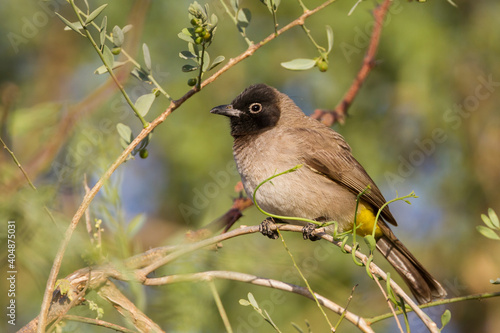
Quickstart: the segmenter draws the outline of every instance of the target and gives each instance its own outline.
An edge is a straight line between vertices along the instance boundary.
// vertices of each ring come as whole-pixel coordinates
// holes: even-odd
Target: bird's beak
[[[231,104],[227,105],[221,105],[213,108],[210,112],[214,114],[225,115],[223,116],[232,117],[240,117],[241,113],[242,113],[240,110],[236,109],[235,110]]]

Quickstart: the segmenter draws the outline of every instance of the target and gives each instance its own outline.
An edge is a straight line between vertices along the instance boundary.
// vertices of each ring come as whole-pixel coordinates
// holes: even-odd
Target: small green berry
[[[325,60],[321,59],[317,62],[317,66],[321,73],[322,72],[326,72],[328,69],[328,64]]]
[[[203,40],[202,37],[197,37],[195,40],[195,44],[201,44]]]
[[[200,26],[199,26],[197,27],[196,27],[194,31],[195,31],[195,33],[201,34],[204,30],[204,28]]]
[[[191,25],[195,26],[198,25],[198,20],[196,18],[192,18],[190,21]]]
[[[197,82],[197,79],[195,78],[190,78],[187,83],[189,86],[195,86]]]
[[[203,34],[203,38],[207,41],[210,40],[212,36],[210,32],[206,31],[204,35]]]
[[[147,149],[142,149],[141,151],[140,149],[140,154],[139,154],[142,159],[146,159],[147,158],[149,154]]]
[[[112,54],[116,55],[120,54],[121,50],[121,47],[116,47],[111,50]]]

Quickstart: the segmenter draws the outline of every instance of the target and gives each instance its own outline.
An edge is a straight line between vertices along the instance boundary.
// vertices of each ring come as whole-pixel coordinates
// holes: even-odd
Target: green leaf
[[[80,22],[72,22],[72,23],[77,29],[81,30],[83,27]],[[63,30],[67,31],[74,30],[68,26],[65,26]]]
[[[127,33],[129,31],[133,28],[133,25],[131,24],[127,24],[129,25],[124,26],[122,29],[123,34]]]
[[[296,323],[292,322],[291,321],[291,325],[300,333],[304,333],[304,332]]]
[[[106,65],[111,68],[114,66],[114,56],[108,46],[104,45],[103,50],[103,56],[105,64]]]
[[[281,65],[283,67],[290,70],[306,70],[310,69],[314,67],[316,63],[316,60],[312,59],[308,59],[299,58],[286,62],[282,62]]]
[[[495,228],[499,229],[500,228],[500,224],[499,219],[497,215],[493,209],[491,208],[488,209],[488,214],[491,221]]]
[[[211,16],[210,23],[212,27],[216,27],[218,23],[218,19],[217,15],[213,14]]]
[[[363,0],[358,0],[350,10],[347,15],[348,16],[350,16],[354,11],[357,7]],[[420,0],[416,0],[418,1]]]
[[[99,75],[102,74],[107,73],[107,69],[105,65],[102,65],[94,71],[94,73]],[[115,69],[120,67],[127,63],[128,62],[114,62],[112,69]]]
[[[452,6],[457,7],[459,7],[453,2],[455,1],[449,0],[446,1],[452,5]]]
[[[85,25],[87,25],[93,21],[107,6],[109,4],[104,4],[96,9],[91,13],[89,15],[85,21]]]
[[[124,41],[124,35],[122,29],[115,25],[112,31],[112,36],[114,45],[118,47],[121,47]]]
[[[334,36],[332,28],[328,25],[326,25],[327,40],[328,44],[327,53],[330,53],[332,49],[334,42]]]
[[[249,302],[245,299],[240,299],[239,302],[240,305],[247,306],[251,305],[250,302]]]
[[[106,73],[107,73],[107,69],[105,65],[103,65],[99,67],[94,71],[94,74],[96,74],[100,75]]]
[[[193,36],[194,32],[194,29],[192,28],[184,28],[178,35],[178,37],[182,40],[186,41],[190,43],[194,42]]]
[[[258,303],[257,302],[254,297],[252,293],[248,293],[248,299],[250,303],[254,308],[259,309]]]
[[[441,331],[450,321],[451,319],[451,313],[447,308],[441,317],[441,321],[442,325]]]
[[[189,43],[188,44],[188,48],[189,52],[190,52],[197,56],[196,57],[197,59],[200,55],[200,52],[198,47],[199,46],[191,42]]]
[[[488,216],[484,214],[481,214],[481,218],[486,226],[492,229],[494,228],[494,226],[492,222]]]
[[[368,235],[364,237],[364,240],[368,246],[371,252],[373,252],[375,250],[376,246],[376,242],[375,238],[371,235]]]
[[[135,104],[134,104],[140,115],[144,117],[147,114],[151,107],[156,97],[157,96],[153,93],[149,93],[141,96],[136,100]]]
[[[497,280],[490,280],[490,283],[493,284],[500,284],[500,278],[495,279]]]
[[[139,214],[133,218],[130,222],[127,227],[127,233],[129,237],[132,237],[139,231],[146,221],[146,215],[144,214]]]
[[[192,43],[194,41],[192,37],[191,36],[187,36],[187,35],[181,32],[181,33],[178,34],[178,37],[182,40],[187,41],[185,42]]]
[[[86,36],[78,30],[82,28],[83,27],[76,25],[76,24],[69,21],[61,15],[59,13],[55,12],[56,16],[58,16],[59,19],[71,29],[79,34],[83,36]]]
[[[182,51],[179,53],[179,57],[183,59],[190,59],[197,58],[197,56],[191,52],[189,51]]]
[[[203,58],[203,65],[202,70],[203,72],[207,72],[210,64],[210,58],[209,53],[205,50]]]
[[[273,0],[275,1],[269,0],[260,0],[261,2],[267,6],[269,11],[272,13],[274,12],[272,11],[276,11],[280,4],[280,0]]]
[[[122,123],[118,123],[116,126],[119,135],[127,144],[127,145],[131,143],[133,139],[132,131],[130,127]]]
[[[500,236],[493,231],[492,229],[482,226],[476,226],[477,230],[484,236],[490,239],[495,240],[500,240]]]
[[[107,26],[107,16],[104,16],[100,28],[100,44],[101,50],[106,40]]]
[[[239,7],[238,0],[231,0],[230,3],[235,13],[238,11],[238,5]]]
[[[210,70],[211,70],[217,66],[225,60],[225,57],[223,56],[217,56],[214,60],[209,69]]]
[[[132,153],[132,155],[137,155],[135,154],[140,153],[140,151],[146,148],[147,148],[152,137],[152,133],[149,133],[139,144],[139,145],[135,147]]]
[[[150,72],[152,67],[151,66],[151,59],[149,49],[146,43],[143,43],[143,53],[145,65],[148,71]]]
[[[247,27],[249,24],[251,20],[251,13],[249,9],[247,8],[243,8],[238,11],[237,18],[239,25],[243,27]]]
[[[138,68],[134,68],[131,72],[131,75],[135,77],[141,81],[146,82],[151,82],[149,78],[147,73],[146,73],[142,70]]]
[[[194,66],[187,64],[182,66],[182,71],[185,72],[189,72],[197,70],[200,67],[198,66]]]

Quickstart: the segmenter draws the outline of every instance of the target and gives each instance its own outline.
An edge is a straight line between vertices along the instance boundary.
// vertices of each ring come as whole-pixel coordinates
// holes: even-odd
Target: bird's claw
[[[316,235],[313,235],[314,230],[315,231],[317,227],[316,225],[312,223],[309,223],[305,225],[302,230],[304,240],[307,240],[316,241],[320,239],[322,238]]]
[[[271,239],[276,239],[280,236],[276,230],[272,230],[270,226],[275,225],[275,220],[271,217],[269,217],[260,223],[259,228],[260,233],[267,237]]]

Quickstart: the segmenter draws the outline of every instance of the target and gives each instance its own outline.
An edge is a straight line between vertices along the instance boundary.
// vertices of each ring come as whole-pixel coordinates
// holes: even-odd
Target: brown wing
[[[334,131],[324,127],[317,128],[294,128],[297,134],[297,142],[301,147],[304,163],[309,167],[323,174],[333,181],[343,185],[356,195],[362,192],[369,184],[371,189],[362,196],[363,200],[370,204],[377,211],[387,202],[382,194],[371,178],[357,160],[352,156],[350,148],[342,136]],[[398,224],[387,206],[385,206],[381,214],[386,221],[394,225]],[[300,137],[307,137],[307,140],[301,140]]]

